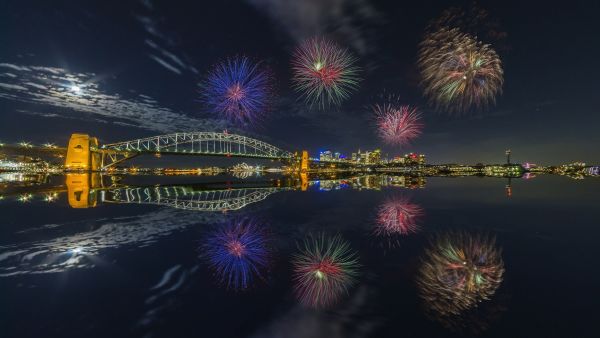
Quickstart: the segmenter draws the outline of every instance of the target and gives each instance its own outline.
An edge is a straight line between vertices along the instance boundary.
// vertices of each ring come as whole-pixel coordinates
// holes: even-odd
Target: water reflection
[[[412,203],[408,197],[402,196],[392,196],[385,200],[378,210],[377,215],[377,225],[374,231],[376,235],[388,237],[399,235],[405,236],[417,232],[420,228],[418,223],[424,212],[420,206]]]
[[[451,232],[437,236],[426,251],[417,278],[419,290],[428,314],[443,325],[452,329],[461,330],[467,327],[475,331],[486,325],[481,323],[475,326],[475,323],[483,321],[489,309],[484,308],[484,303],[492,298],[502,283],[504,271],[504,266],[500,248],[496,246],[494,237],[481,234],[472,234],[465,232]]]
[[[55,233],[60,233],[59,237],[42,240],[16,243],[0,246],[0,277],[24,274],[34,274],[59,272],[75,268],[90,268],[102,262],[102,250],[129,245],[141,246],[149,245],[159,238],[198,223],[211,224],[222,220],[224,215],[216,213],[194,214],[187,213],[174,209],[161,209],[156,211],[130,217],[91,219],[79,222],[75,228],[72,223],[56,224],[47,224],[37,228],[27,230],[27,235],[33,237],[43,235],[50,236]]]
[[[103,204],[136,204],[165,206],[178,209],[207,212],[239,210],[251,204],[262,201],[274,193],[292,190],[302,190],[312,189],[323,191],[346,189],[367,190],[380,190],[385,187],[420,188],[425,187],[425,179],[420,177],[397,175],[367,175],[363,174],[352,176],[321,175],[277,176],[260,180],[242,180],[179,184],[123,184],[123,176],[114,176],[95,173],[70,173],[64,176],[64,184],[50,183],[47,176],[40,177],[40,181],[19,181],[2,188],[0,196],[7,197],[13,196],[18,201],[24,203],[38,199],[48,202],[55,202],[61,193],[66,193],[69,206],[77,209],[98,207]],[[157,176],[155,180],[160,181],[161,176]]]
[[[211,267],[215,272],[220,281],[228,287],[236,290],[245,289],[252,285],[255,278],[264,279],[264,271],[267,267],[271,253],[271,248],[269,236],[264,228],[252,219],[235,220],[211,233],[207,237],[202,247],[202,256],[205,257]]]
[[[302,304],[316,308],[328,307],[336,303],[348,290],[354,284],[358,268],[358,257],[356,252],[352,251],[349,244],[338,235],[331,237],[322,234],[315,236],[309,236],[299,248],[299,252],[293,257],[294,282],[295,293]]]

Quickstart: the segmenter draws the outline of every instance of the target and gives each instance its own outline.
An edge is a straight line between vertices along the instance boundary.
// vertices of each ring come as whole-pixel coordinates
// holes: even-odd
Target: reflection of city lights
[[[46,194],[45,198],[44,196],[44,201],[49,202],[49,203],[52,202],[56,201],[58,194],[56,193],[48,193],[50,194]]]
[[[18,201],[21,202],[25,203],[30,201],[33,197],[33,195],[31,194],[23,194],[18,197]]]

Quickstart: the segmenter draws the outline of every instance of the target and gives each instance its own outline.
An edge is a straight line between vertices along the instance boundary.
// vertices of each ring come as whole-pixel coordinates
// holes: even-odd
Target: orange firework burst
[[[418,63],[421,73],[425,96],[429,99],[430,103],[438,109],[450,112],[466,112],[476,109],[485,109],[491,104],[495,104],[496,96],[502,93],[503,77],[502,63],[498,55],[490,46],[477,41],[472,36],[463,33],[456,29],[443,28],[435,32],[428,34],[420,46]]]
[[[464,232],[457,232],[438,236],[426,252],[417,278],[420,294],[424,301],[429,314],[442,323],[457,321],[466,312],[478,306],[482,301],[489,300],[496,292],[503,280],[504,266],[500,249],[496,246],[494,237],[479,235],[471,235]]]

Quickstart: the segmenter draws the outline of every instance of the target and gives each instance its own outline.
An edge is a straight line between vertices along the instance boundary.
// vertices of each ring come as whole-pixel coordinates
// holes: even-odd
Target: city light
[[[17,199],[19,202],[26,203],[30,201],[33,197],[33,195],[31,194],[21,194]]]
[[[19,143],[19,146],[26,148],[31,148],[34,146],[29,142],[27,142],[23,141]]]
[[[58,147],[55,144],[51,143],[44,143],[43,146],[45,148],[51,149],[55,149]]]

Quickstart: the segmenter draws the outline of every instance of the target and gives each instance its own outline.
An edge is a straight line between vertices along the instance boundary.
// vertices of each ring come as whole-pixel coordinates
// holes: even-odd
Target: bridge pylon
[[[301,158],[301,162],[300,171],[304,173],[305,173],[308,171],[309,167],[309,160],[308,151],[304,150],[302,152]]]
[[[67,149],[67,154],[65,162],[65,168],[68,170],[78,170],[95,171],[99,169],[101,160],[100,154],[91,150],[98,148],[98,142],[97,138],[84,134],[75,133],[71,135]]]

